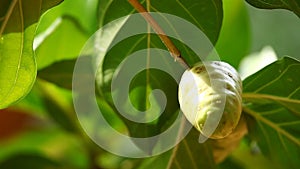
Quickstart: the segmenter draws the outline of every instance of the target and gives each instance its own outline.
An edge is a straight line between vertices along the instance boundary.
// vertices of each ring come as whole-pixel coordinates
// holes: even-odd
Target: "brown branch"
[[[183,57],[182,59],[182,57],[180,52],[171,40],[165,33],[163,30],[150,14],[141,4],[138,0],[128,0],[129,3],[138,11],[151,26],[152,28],[157,34],[160,38],[164,44],[168,49],[172,56],[173,58],[174,56],[175,61],[177,61],[181,64],[186,68],[189,69],[190,67]]]

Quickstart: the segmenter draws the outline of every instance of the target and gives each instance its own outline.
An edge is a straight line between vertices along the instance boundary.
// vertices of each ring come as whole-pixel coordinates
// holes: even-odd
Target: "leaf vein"
[[[297,145],[300,146],[300,140],[299,140],[289,133],[283,129],[277,124],[276,124],[273,122],[263,117],[257,113],[252,110],[248,108],[245,107],[243,108],[244,112],[245,112],[253,117],[258,120],[262,122],[268,126],[269,126],[273,129],[286,137]]]
[[[23,53],[24,37],[24,19],[22,7],[22,2],[23,1],[19,0],[18,6],[20,14],[20,18],[21,24],[20,22],[21,28],[21,37],[20,48],[20,52],[18,60],[18,62],[16,70],[15,77],[13,83],[10,88],[8,92],[5,95],[2,100],[6,98],[7,98],[7,96],[11,93],[12,93],[15,88],[16,85],[19,78],[19,71],[21,66],[21,62]]]
[[[283,110],[285,109],[281,107],[281,108],[269,111],[260,112],[261,115],[263,116],[275,114],[279,113]]]
[[[257,93],[265,88],[269,86],[278,80],[286,73],[287,73],[289,69],[293,66],[297,65],[299,64],[293,64],[289,65],[283,70],[281,74],[274,79],[268,83],[267,83],[256,90],[255,89],[254,93]]]
[[[268,151],[271,155],[271,152],[270,152],[272,149],[271,145],[271,141],[270,141],[269,137],[266,136],[268,136],[266,131],[264,127],[261,123],[262,122],[258,121],[258,125],[259,125],[261,130],[263,133],[263,137],[265,137],[267,143],[268,149]]]
[[[288,98],[290,98],[299,91],[300,91],[300,87],[297,88],[297,89],[293,91],[289,96],[288,94]]]
[[[280,101],[290,103],[300,104],[300,100],[292,99],[279,96],[276,96],[267,94],[251,93],[245,93],[242,95],[243,99],[268,99],[276,101]]]
[[[197,168],[197,166],[194,160],[193,155],[190,149],[190,148],[186,142],[186,140],[183,140],[183,142],[186,148],[188,155],[190,158],[189,159],[191,160],[192,164],[195,169]]]
[[[295,121],[289,122],[278,123],[279,126],[287,126],[291,125],[300,124],[300,120]]]
[[[201,30],[204,30],[201,25],[197,20],[197,18],[196,20],[194,16],[193,18],[193,16],[187,8],[178,0],[175,1],[179,4],[179,7],[180,5],[183,9],[191,18],[197,25]]]

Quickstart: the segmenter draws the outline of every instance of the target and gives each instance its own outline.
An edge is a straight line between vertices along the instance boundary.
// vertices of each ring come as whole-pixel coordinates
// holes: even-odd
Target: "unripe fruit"
[[[209,62],[204,62],[196,64],[193,68],[186,70],[182,76],[179,86],[178,96],[181,110],[189,121],[198,130],[205,136],[214,139],[220,139],[229,135],[237,125],[241,115],[242,107],[242,82],[236,70],[227,63],[218,61],[213,61]]]

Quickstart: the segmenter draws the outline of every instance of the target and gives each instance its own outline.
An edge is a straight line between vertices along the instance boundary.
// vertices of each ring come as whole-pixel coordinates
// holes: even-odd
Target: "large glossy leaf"
[[[55,62],[63,60],[75,58],[80,55],[80,52],[86,41],[95,31],[98,28],[97,23],[97,6],[98,0],[85,1],[83,0],[75,0],[71,1],[66,1],[59,6],[48,11],[41,19],[38,26],[37,31],[37,36],[34,42],[35,51],[37,58],[37,63],[38,69],[44,68],[50,65]]]
[[[15,0],[12,1],[6,0],[0,2],[0,68],[0,108],[4,108],[19,100],[27,94],[31,88],[35,79],[36,73],[36,65],[32,45],[36,27],[36,23],[43,12],[48,9],[58,4],[62,0],[48,0],[44,1],[40,0],[37,1],[33,0],[24,2],[25,1]]]
[[[37,35],[34,42],[35,44],[35,51],[37,62],[37,67],[39,70],[44,68],[52,64],[52,63],[68,59],[72,59],[77,57],[80,53],[81,49],[85,43],[88,38],[88,33],[83,30],[83,28],[75,18],[71,16],[66,15],[57,18],[48,28],[48,29],[41,33]],[[42,23],[47,21],[41,20],[41,24]]]
[[[258,8],[273,9],[287,9],[294,12],[299,18],[300,16],[300,1],[298,0],[246,0],[248,3]]]
[[[137,70],[135,79],[131,82],[131,86],[128,95],[133,106],[140,111],[144,111],[148,109],[150,104],[161,104],[162,102],[156,97],[153,102],[149,101],[149,97],[152,90],[157,89],[161,89],[167,97],[167,103],[166,108],[158,120],[155,120],[150,123],[133,123],[127,124],[130,134],[137,137],[145,137],[152,136],[162,131],[163,125],[168,122],[172,125],[172,119],[176,117],[179,106],[177,99],[177,84],[184,69],[175,64],[168,52],[164,53],[160,49],[141,56],[139,59],[131,63],[133,67],[144,65],[145,72],[139,73]],[[147,30],[147,26],[143,18],[136,19],[129,19],[125,17],[105,27],[103,31],[97,34],[95,42],[101,45],[97,47],[101,50],[97,52],[98,60],[100,60],[99,70],[96,79],[99,86],[100,95],[106,99],[112,105],[116,104],[112,100],[111,92],[112,75],[119,72],[127,72],[128,70],[118,70],[121,63],[126,60],[129,55],[139,51],[147,51],[145,49],[153,48],[166,49],[164,45],[156,34],[148,33],[134,35],[123,40],[118,43],[109,50],[110,46],[119,35],[125,34],[129,30],[134,30],[134,27],[128,27],[129,23],[136,22],[132,26],[138,27]],[[214,44],[219,34],[222,18],[222,3],[218,0],[206,0],[201,2],[197,1],[151,1],[151,4],[147,4],[142,0],[143,5],[154,12],[160,12],[173,14],[186,20],[194,24],[196,28],[203,31]],[[131,14],[135,12],[134,8],[126,1],[101,1],[99,5],[100,17],[100,24],[102,26],[120,17]],[[181,51],[182,55],[192,64],[199,60],[199,57],[188,47],[177,39],[172,39]],[[180,30],[184,30],[183,24],[178,27],[174,27],[172,19],[163,16],[155,15],[161,25],[164,29],[174,33],[178,33],[176,29]],[[150,70],[151,65],[160,64],[162,69],[164,67],[175,74],[175,78],[160,70]],[[155,116],[156,112],[149,112],[149,116]],[[110,50],[107,54],[103,51]],[[160,106],[155,111],[160,111]],[[188,35],[192,38],[196,35]],[[123,78],[129,76],[126,73]],[[199,44],[199,49],[203,48]],[[118,97],[123,97],[121,93]],[[189,34],[192,32],[185,32]]]
[[[117,106],[128,105],[121,102],[113,102],[112,93],[117,94],[117,97],[122,98],[129,96],[127,102],[132,103],[133,107],[139,111],[148,111],[151,104],[152,111],[145,114],[144,119],[146,119],[157,116],[158,118],[146,123],[137,123],[125,118],[121,115],[119,116],[126,125],[131,136],[144,138],[156,135],[165,130],[171,125],[178,114],[179,105],[177,99],[177,83],[184,70],[179,64],[175,63],[167,51],[158,50],[154,50],[150,52],[150,48],[166,49],[164,45],[158,37],[158,36],[152,33],[137,34],[122,40],[110,49],[110,46],[119,35],[126,34],[126,30],[136,30],[125,26],[131,21],[136,22],[133,26],[139,26],[143,25],[146,31],[147,27],[143,18],[136,20],[125,17],[105,27],[101,32],[97,32],[95,41],[86,46],[92,48],[96,45],[96,61],[100,61],[96,79],[98,86],[99,96],[103,99],[110,105],[115,114],[119,114]],[[184,2],[176,1],[151,1],[151,11],[169,13],[185,19],[195,24],[197,28],[205,32],[210,40],[215,43],[221,26],[222,14],[221,1],[212,1],[208,0],[203,2],[195,1]],[[135,12],[132,6],[126,1],[101,1],[99,5],[100,17],[100,25],[102,26],[118,18]],[[181,51],[183,56],[192,64],[199,60],[199,57],[190,49],[185,45],[181,43],[179,40],[173,39],[175,43]],[[125,89],[117,89],[112,91],[112,83],[113,73],[121,78],[130,80],[128,84],[122,82],[115,82],[123,86],[129,85],[128,94],[117,93]],[[163,28],[170,30],[176,35],[176,29],[184,29],[185,24],[177,28],[172,25],[168,19],[160,17]],[[166,107],[160,107],[163,102],[162,98],[157,96],[151,97],[151,92],[155,89],[159,89],[164,92],[167,100]],[[147,145],[148,149],[142,149],[150,154],[156,143],[152,141],[151,143],[142,143],[143,145],[136,143],[139,147]],[[135,52],[142,52],[141,56],[132,62],[128,62],[129,55]],[[129,70],[137,66],[142,66],[143,68],[135,72],[136,73],[131,80]],[[165,68],[174,74],[173,77],[167,73],[154,67],[155,64],[160,64],[161,68]],[[128,115],[140,117],[143,113],[137,115],[134,111],[124,110]],[[185,157],[178,153],[178,159]],[[196,35],[188,35],[193,38]],[[172,160],[170,164],[175,165]],[[142,49],[149,49],[148,52]],[[110,52],[105,53],[106,49]],[[125,61],[130,63],[126,65]],[[162,114],[158,116],[161,110]]]
[[[167,13],[181,18],[195,26],[205,34],[212,44],[215,44],[218,38],[221,27],[223,15],[222,2],[219,0],[205,0],[200,2],[195,0],[187,2],[175,1],[166,1],[168,0],[159,1],[155,0],[148,4],[144,1],[140,1],[144,7],[148,9],[151,12]],[[164,16],[154,18],[161,20],[159,21],[160,26],[169,34],[177,35],[177,39],[172,40],[180,51],[182,56],[186,59],[188,63],[192,65],[199,61],[199,57],[207,57],[208,54],[206,50],[207,44],[201,44],[201,42],[196,42],[197,49],[191,49],[178,40],[182,40],[181,36],[189,37],[189,40],[192,41],[200,35],[193,35],[192,31],[189,30],[182,35],[182,30],[186,29],[184,24],[174,27],[174,18],[171,19]],[[136,12],[132,6],[126,1],[102,1],[99,3],[100,19],[100,27],[119,18]],[[132,52],[137,50],[137,47],[144,48],[149,47],[166,49],[165,45],[161,43],[157,36],[151,36],[151,44],[147,44],[147,38],[146,36],[128,41],[126,47],[122,46],[121,50],[129,51],[127,46],[133,46],[129,49]],[[122,27],[127,21],[128,18],[124,18],[110,30],[110,37],[106,40],[105,44],[101,44],[101,48],[107,48],[104,46],[111,44],[111,41],[115,38]],[[137,22],[137,28],[140,26]],[[198,50],[201,52],[196,52]]]
[[[248,78],[244,82],[244,91],[243,98],[245,102],[244,112],[251,116],[255,121],[254,125],[250,125],[250,134],[252,134],[257,141],[263,153],[269,157],[282,168],[297,168],[300,164],[299,160],[300,156],[300,89],[300,80],[297,75],[300,70],[300,62],[288,57],[284,57],[284,58],[270,65]]]
[[[189,1],[185,1],[175,0],[177,1],[159,0],[161,1],[155,0],[151,1],[151,3],[146,5],[145,0],[139,1],[152,12],[159,12],[172,14],[187,20],[195,25],[205,33],[214,44],[217,40],[218,36],[221,26],[222,22],[222,2],[219,0],[205,0],[199,1],[193,0]],[[126,15],[134,13],[133,7],[126,1],[116,1],[104,0],[99,3],[100,27],[108,23],[113,20]]]
[[[150,158],[145,160],[138,169],[158,168],[156,169],[187,169],[185,168],[194,169],[211,169],[216,168],[214,161],[212,156],[210,147],[208,143],[198,143],[199,133],[196,129],[192,129],[190,132],[182,142],[174,147],[173,149],[161,155]]]

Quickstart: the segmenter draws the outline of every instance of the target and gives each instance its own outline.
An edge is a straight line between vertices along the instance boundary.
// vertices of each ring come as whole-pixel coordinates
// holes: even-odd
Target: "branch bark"
[[[157,34],[169,51],[173,58],[177,61],[184,67],[187,69],[189,69],[191,68],[186,61],[181,55],[180,51],[178,49],[171,40],[165,33],[161,27],[159,25],[154,19],[151,15],[141,4],[138,0],[128,0],[128,1],[144,18],[150,25],[152,28]]]

